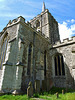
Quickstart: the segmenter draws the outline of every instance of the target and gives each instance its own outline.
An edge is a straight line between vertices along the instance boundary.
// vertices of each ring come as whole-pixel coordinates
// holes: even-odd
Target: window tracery
[[[64,64],[63,56],[60,54],[59,54],[54,57],[55,69],[55,76],[60,76],[65,75],[65,71]]]

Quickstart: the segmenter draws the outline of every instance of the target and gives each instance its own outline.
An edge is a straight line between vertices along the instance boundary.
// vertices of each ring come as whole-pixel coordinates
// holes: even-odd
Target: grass
[[[0,100],[36,100],[38,99],[33,99],[35,98],[39,98],[43,99],[48,100],[75,100],[75,91],[70,89],[68,89],[67,93],[65,92],[66,93],[64,94],[61,93],[62,89],[65,91],[66,91],[67,90],[65,88],[57,88],[53,87],[49,92],[43,92],[39,94],[39,93],[33,95],[33,98],[31,98],[28,98],[27,95],[19,95],[15,96],[11,95],[6,95],[0,96]],[[56,98],[56,92],[60,93],[59,94],[59,98]],[[39,100],[40,100],[41,99],[39,99]]]
[[[63,95],[61,94],[59,94],[59,99],[58,97],[57,99],[55,94],[53,95],[47,95],[49,96],[43,95],[44,96],[41,95],[38,97],[46,100],[75,100],[75,93],[67,93]]]
[[[38,94],[34,94],[34,97],[41,98],[46,100],[75,100],[75,90],[69,89],[68,88],[67,93],[65,88],[59,88],[53,87],[49,92],[45,92]],[[58,99],[56,98],[56,94],[58,91],[59,95],[59,98]],[[65,94],[62,94],[62,91],[63,89]]]

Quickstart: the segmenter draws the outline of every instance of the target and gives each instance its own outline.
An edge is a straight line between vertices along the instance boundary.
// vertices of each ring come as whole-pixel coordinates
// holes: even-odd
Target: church
[[[40,88],[41,90],[44,85],[46,89],[46,90],[50,90],[50,88],[54,86],[56,87],[75,88],[75,37],[73,37],[69,40],[68,38],[63,40],[63,42],[60,41],[60,37],[59,32],[58,23],[54,17],[51,14],[47,8],[46,10],[45,3],[43,3],[42,12],[28,22],[25,22],[25,17],[24,19],[21,15],[17,18],[9,21],[5,28],[0,33],[0,92],[2,91],[5,93],[11,93],[16,90],[21,91],[26,91],[28,87],[29,82],[31,81],[34,88],[34,84],[36,80],[39,80],[40,82]]]

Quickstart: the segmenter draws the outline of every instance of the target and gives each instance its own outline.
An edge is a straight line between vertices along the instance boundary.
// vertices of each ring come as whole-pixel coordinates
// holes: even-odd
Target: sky
[[[75,36],[75,0],[4,0],[0,0],[0,33],[5,26],[6,26],[10,19],[11,20],[12,20],[20,16],[23,16],[26,20],[27,21],[28,21],[36,16],[42,12],[42,9],[43,1],[45,2],[46,9],[50,10],[49,11],[54,17],[57,21],[59,26],[59,32],[61,40],[66,39],[64,38],[69,38],[73,36]]]

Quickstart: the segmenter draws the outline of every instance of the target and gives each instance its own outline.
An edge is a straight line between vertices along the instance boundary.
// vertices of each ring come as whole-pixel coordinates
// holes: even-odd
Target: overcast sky
[[[27,21],[28,21],[42,12],[42,8],[43,2],[44,1],[47,9],[49,9],[50,12],[58,22],[59,24],[59,31],[61,39],[62,41],[62,39],[70,37],[75,35],[75,0],[5,0],[0,0],[0,31],[2,31],[2,29],[6,26],[9,21],[10,20],[11,20],[18,17],[19,16],[23,16],[26,20]]]

